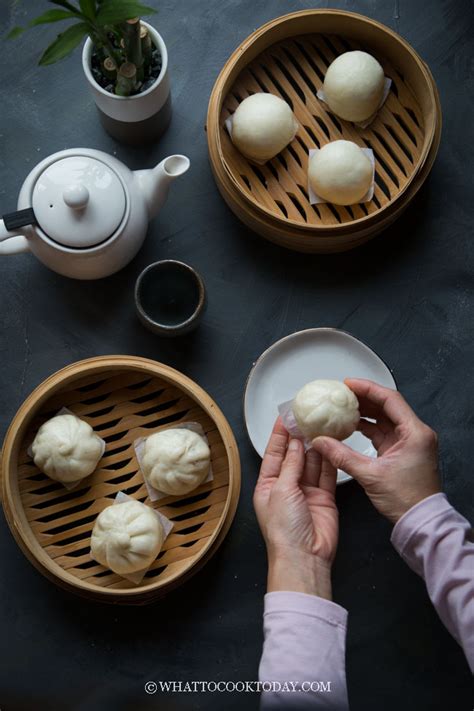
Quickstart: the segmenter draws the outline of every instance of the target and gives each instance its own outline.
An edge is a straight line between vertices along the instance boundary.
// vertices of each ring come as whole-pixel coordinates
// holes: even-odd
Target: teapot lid
[[[33,190],[32,205],[37,222],[49,238],[69,248],[89,248],[105,241],[116,231],[123,217],[126,207],[126,195],[121,181],[116,172],[101,160],[87,156],[78,155],[63,158],[51,163],[38,177]]]

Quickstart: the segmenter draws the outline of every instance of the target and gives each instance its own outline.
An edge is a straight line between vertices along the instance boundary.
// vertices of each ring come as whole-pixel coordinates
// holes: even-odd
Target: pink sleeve
[[[449,504],[445,494],[439,493],[425,499],[416,505],[402,516],[393,529],[391,540],[395,548],[414,571],[424,578],[430,598],[445,626],[462,647],[470,667],[474,674],[474,550],[473,533],[468,521]]]
[[[308,594],[284,591],[267,593],[265,597],[264,622],[264,647],[259,669],[259,678],[262,690],[261,709],[331,709],[335,711],[348,711],[345,671],[345,647],[347,611],[333,602]]]

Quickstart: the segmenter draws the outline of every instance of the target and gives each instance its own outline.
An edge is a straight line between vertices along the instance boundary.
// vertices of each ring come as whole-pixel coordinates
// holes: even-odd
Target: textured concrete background
[[[204,128],[208,97],[219,70],[235,46],[264,21],[290,11],[327,4],[289,1],[161,0],[155,22],[169,48],[174,107],[172,126],[152,150],[132,150],[116,144],[102,132],[82,75],[79,50],[65,62],[49,68],[37,68],[38,55],[56,29],[40,29],[2,47],[0,93],[0,205],[3,212],[13,211],[22,180],[38,160],[59,149],[84,145],[112,152],[133,168],[148,167],[172,152],[188,153],[193,169],[174,186],[168,203],[150,228],[146,244],[134,262],[119,274],[97,283],[79,283],[54,275],[29,255],[0,259],[2,332],[1,339],[1,434],[23,400],[48,374],[74,361],[99,354],[138,354],[171,364],[199,382],[219,403],[235,431],[242,458],[243,492],[234,526],[217,556],[198,576],[168,599],[146,609],[122,609],[90,604],[66,594],[42,578],[19,552],[2,517],[0,521],[0,652],[0,705],[3,711],[116,711],[138,709],[257,709],[258,697],[203,695],[147,698],[142,687],[148,679],[255,680],[261,648],[261,618],[266,566],[265,554],[252,509],[251,496],[259,463],[245,435],[241,407],[242,390],[251,364],[268,345],[294,330],[323,325],[344,328],[371,345],[391,366],[403,393],[421,416],[440,432],[444,485],[453,504],[473,519],[474,323],[472,209],[473,189],[473,42],[472,3],[467,0],[369,0],[334,2],[332,6],[364,13],[399,31],[430,65],[440,90],[444,113],[443,143],[430,180],[402,219],[375,242],[344,256],[308,258],[273,247],[245,229],[223,204],[210,174]],[[334,574],[334,599],[350,610],[347,652],[348,685],[352,711],[420,711],[463,710],[472,708],[471,678],[463,655],[437,618],[421,582],[399,558],[389,543],[390,526],[374,511],[355,482],[337,492],[341,516],[341,539]],[[138,273],[147,263],[168,256],[188,261],[201,271],[209,289],[209,308],[199,332],[183,341],[163,342],[143,329],[133,314],[133,284]],[[33,0],[13,3],[2,0],[0,11],[1,28],[5,31],[47,7]]]

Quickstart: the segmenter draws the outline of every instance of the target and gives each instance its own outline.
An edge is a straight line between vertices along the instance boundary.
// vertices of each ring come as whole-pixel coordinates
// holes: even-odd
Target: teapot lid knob
[[[63,192],[63,201],[71,208],[77,210],[84,209],[89,201],[89,191],[85,185],[77,183],[71,184],[66,187]]]

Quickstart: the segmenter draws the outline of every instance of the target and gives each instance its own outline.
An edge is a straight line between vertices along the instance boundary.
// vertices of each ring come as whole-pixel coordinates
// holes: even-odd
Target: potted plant
[[[33,20],[25,27],[16,27],[8,34],[10,38],[17,37],[26,29],[37,26],[62,21],[73,23],[46,48],[39,61],[42,66],[52,64],[69,55],[87,35],[82,55],[83,69],[96,103],[103,126],[116,139],[130,143],[141,143],[155,139],[166,129],[171,116],[171,102],[168,69],[167,49],[161,35],[149,24],[140,20],[138,16],[153,14],[155,10],[135,0],[48,0],[59,7],[48,10]]]

